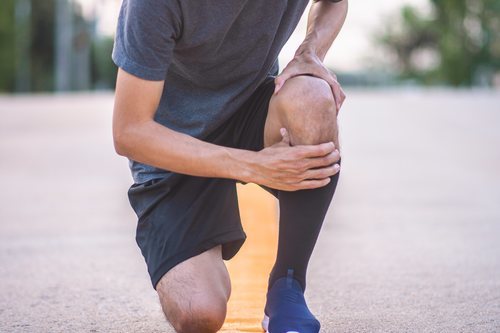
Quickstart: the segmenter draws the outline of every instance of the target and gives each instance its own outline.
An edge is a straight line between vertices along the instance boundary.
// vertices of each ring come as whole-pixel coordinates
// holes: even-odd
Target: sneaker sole
[[[271,333],[268,331],[269,321],[269,317],[266,315],[264,315],[264,317],[261,323],[262,327],[265,331],[267,333]],[[301,332],[293,331],[288,331],[285,333],[299,333]]]
[[[269,317],[266,315],[264,315],[264,317],[261,323],[262,328],[263,328],[266,333],[270,333],[268,331],[269,321]]]

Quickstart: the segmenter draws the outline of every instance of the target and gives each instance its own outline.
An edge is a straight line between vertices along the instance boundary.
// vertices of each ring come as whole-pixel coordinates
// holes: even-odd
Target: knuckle
[[[324,165],[330,165],[335,162],[335,155],[333,154],[329,154],[327,158],[325,158]]]
[[[296,180],[297,181],[299,182],[304,180],[308,178],[308,173],[306,172],[301,172],[301,173],[297,175]]]
[[[307,160],[303,160],[299,163],[298,164],[298,170],[302,173],[306,172],[309,168],[309,164],[310,164]]]
[[[311,146],[309,150],[310,151],[310,155],[313,156],[318,156],[322,151],[322,145],[318,145],[316,146]]]
[[[312,181],[311,183],[310,181],[309,188],[312,189],[319,187],[319,183],[320,185],[319,181]]]
[[[339,154],[334,153],[330,154],[330,155],[328,159],[328,165],[330,165],[337,161],[338,161],[339,158],[338,155]]]
[[[292,154],[292,157],[295,159],[299,159],[303,157],[306,153],[306,152],[305,148],[300,147],[296,147],[298,148],[295,148]]]
[[[324,169],[323,169],[319,178],[323,179],[327,177],[332,176],[334,173],[334,169],[332,168],[326,168]]]
[[[324,179],[332,175],[333,175],[333,169],[329,168],[325,168],[327,169],[323,169],[318,177],[318,179]]]
[[[310,159],[306,159],[308,160],[304,160],[304,164],[303,165],[304,167],[303,172],[305,172],[315,167],[314,162]]]
[[[328,154],[328,155],[322,158],[321,159],[321,166],[322,164],[324,166],[329,165],[334,162],[334,158],[333,154]]]
[[[337,151],[331,155],[331,157],[330,164],[336,162],[340,159],[340,153]]]
[[[330,151],[329,145],[323,145],[319,147],[319,148],[318,154],[322,154],[320,155],[323,156],[329,153]]]
[[[299,162],[295,162],[293,166],[293,167],[292,171],[293,175],[299,175],[303,173],[304,172],[303,163]]]

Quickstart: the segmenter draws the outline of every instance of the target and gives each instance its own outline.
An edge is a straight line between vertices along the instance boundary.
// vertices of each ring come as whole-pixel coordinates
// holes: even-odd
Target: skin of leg
[[[337,112],[333,95],[330,87],[326,81],[312,76],[300,75],[287,80],[279,92],[271,98],[264,131],[264,143],[266,147],[281,141],[280,128],[285,127],[289,133],[291,145],[316,144],[332,141],[340,152],[338,136]]]
[[[164,314],[177,332],[182,333],[213,333],[218,331],[222,326],[226,317],[227,303],[229,299],[231,290],[230,277],[222,258],[221,246],[219,245],[177,265],[167,272],[160,280],[156,288]]]

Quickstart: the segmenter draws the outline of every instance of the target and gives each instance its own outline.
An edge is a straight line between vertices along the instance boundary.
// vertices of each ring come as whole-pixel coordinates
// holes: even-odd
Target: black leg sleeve
[[[337,185],[339,177],[339,172],[330,178],[332,178],[329,184],[321,188],[291,192],[285,191],[279,191],[278,195],[280,208],[279,231],[279,236],[277,256],[275,264],[269,278],[269,289],[276,280],[287,275],[288,269],[294,269],[294,276],[300,283],[305,291],[306,283],[306,274],[308,263],[320,232],[326,213],[329,207]]]

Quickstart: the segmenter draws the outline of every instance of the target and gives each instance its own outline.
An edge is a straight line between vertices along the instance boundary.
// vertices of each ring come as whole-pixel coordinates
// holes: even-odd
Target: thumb
[[[280,133],[282,137],[281,143],[283,143],[287,145],[288,146],[290,146],[290,140],[288,132],[286,129],[287,128],[281,128],[280,131]]]
[[[275,78],[275,87],[274,94],[277,94],[278,92],[281,88],[285,82],[288,78],[286,73],[283,73],[281,74]]]

